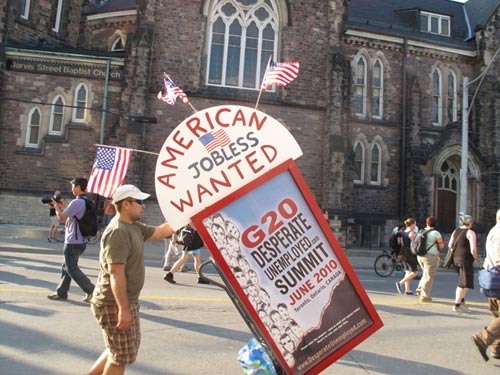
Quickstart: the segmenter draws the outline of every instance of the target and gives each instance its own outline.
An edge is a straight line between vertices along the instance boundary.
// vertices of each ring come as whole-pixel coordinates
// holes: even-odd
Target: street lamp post
[[[468,86],[474,83],[478,80],[480,80],[473,94],[471,102],[471,106],[473,105],[475,98],[484,79],[488,71],[492,65],[500,51],[500,46],[495,52],[487,66],[481,74],[473,80],[470,83],[465,75],[463,80],[462,111],[462,116],[461,159],[460,182],[459,211],[459,216],[465,214],[467,210],[468,170],[468,118],[470,112],[468,94]]]
[[[462,117],[462,137],[461,158],[460,181],[459,211],[459,216],[465,214],[467,210],[468,177],[467,168],[468,170],[468,118],[469,114],[468,101],[468,78],[464,76],[463,83],[462,108],[463,112]]]

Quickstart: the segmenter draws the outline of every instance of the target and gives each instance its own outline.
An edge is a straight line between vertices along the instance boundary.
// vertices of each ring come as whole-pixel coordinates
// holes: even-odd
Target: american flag
[[[174,82],[168,77],[164,77],[164,83],[165,87],[163,90],[159,91],[157,97],[159,99],[164,101],[173,106],[176,102],[176,97],[180,97],[185,104],[189,104],[190,102],[187,96],[182,89],[176,86]]]
[[[88,183],[87,190],[89,192],[95,193],[108,198],[112,196],[117,188],[121,185],[125,178],[132,153],[132,149],[121,148],[117,147],[97,146],[96,157]]]
[[[210,132],[198,138],[200,142],[204,145],[208,152],[210,152],[219,147],[227,146],[230,142],[230,139],[224,129],[219,130],[214,132]]]
[[[264,76],[261,87],[261,90],[266,90],[268,86],[275,85],[282,86],[282,87],[293,81],[298,75],[299,69],[299,62],[288,62],[278,63],[270,61],[269,65]]]

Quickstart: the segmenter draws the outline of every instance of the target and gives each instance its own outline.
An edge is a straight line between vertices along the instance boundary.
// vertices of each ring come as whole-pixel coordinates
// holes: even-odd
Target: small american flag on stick
[[[299,71],[299,62],[286,62],[278,63],[270,61],[262,82],[261,89],[265,91],[267,87],[272,85],[285,86],[289,83],[293,81],[298,75]]]
[[[168,76],[164,76],[164,89],[158,92],[157,98],[166,102],[171,105],[175,105],[177,97],[180,97],[182,101],[186,104],[191,104],[187,96],[182,89],[177,86]]]
[[[132,153],[132,149],[106,146],[97,146],[96,156],[87,187],[87,191],[98,194],[104,197],[112,197],[115,191],[122,183],[124,181]]]

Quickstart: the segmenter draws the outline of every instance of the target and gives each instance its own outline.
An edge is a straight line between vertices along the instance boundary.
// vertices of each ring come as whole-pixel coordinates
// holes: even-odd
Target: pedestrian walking
[[[59,202],[52,200],[58,219],[62,221],[65,220],[65,237],[63,250],[64,260],[62,266],[60,282],[55,292],[46,297],[52,300],[67,300],[71,282],[73,279],[85,293],[83,301],[88,302],[93,294],[94,286],[88,277],[81,270],[78,265],[79,258],[86,248],[86,239],[81,233],[78,224],[78,220],[84,216],[86,208],[86,196],[84,192],[87,186],[87,178],[80,177],[71,180],[72,192],[76,199],[72,200],[66,208],[63,202]]]
[[[140,191],[135,185],[121,185],[112,196],[117,212],[117,218],[111,221],[103,234],[99,259],[100,270],[95,290],[91,302],[92,311],[102,330],[106,348],[90,369],[87,375],[107,375],[124,374],[125,366],[135,362],[140,344],[139,304],[138,299],[144,284],[145,276],[144,253],[144,241],[151,239],[166,238],[174,232],[168,223],[157,226],[144,225],[140,221],[144,214],[145,206],[144,200],[151,195]]]
[[[103,224],[103,228],[106,228],[109,223],[114,216],[115,216],[116,212],[114,204],[112,203],[112,199],[107,198],[104,202],[104,208],[102,224]]]
[[[62,208],[64,203],[62,200],[60,191],[56,190],[53,195],[52,200],[48,203],[49,211],[49,218],[50,222],[48,238],[47,237],[48,242],[57,242],[55,238],[56,233],[60,222],[58,216],[57,218],[56,212],[53,201],[60,204]]]
[[[422,256],[417,256],[418,262],[423,271],[422,277],[416,292],[419,296],[420,302],[432,302],[431,291],[436,273],[438,268],[440,249],[444,249],[445,246],[444,241],[439,231],[435,230],[436,222],[436,218],[432,216],[426,217],[426,226],[423,231],[426,231],[426,247],[427,253]]]
[[[489,298],[489,309],[492,314],[493,318],[490,324],[472,336],[472,340],[475,346],[484,360],[488,362],[489,358],[487,352],[488,346],[491,350],[490,353],[493,358],[500,359],[500,298]],[[496,224],[490,231],[487,237],[486,246],[486,257],[483,266],[484,269],[488,269],[494,266],[500,266],[500,209],[498,209],[496,213]]]
[[[454,265],[458,273],[458,284],[456,289],[454,305],[452,310],[459,313],[470,312],[465,303],[465,298],[468,290],[474,288],[474,276],[473,263],[478,261],[476,242],[476,234],[472,229],[473,221],[473,217],[469,215],[464,215],[460,217],[460,227],[453,232],[448,245],[450,248],[454,243],[456,247],[453,260]]]
[[[209,284],[209,281],[202,277],[200,273],[201,259],[201,248],[203,245],[203,241],[194,227],[188,224],[181,230],[181,235],[176,241],[184,246],[183,248],[182,255],[175,263],[172,267],[164,276],[164,280],[172,284],[176,284],[174,278],[174,274],[181,269],[182,266],[186,263],[191,255],[194,259],[194,268],[198,277],[197,284]]]
[[[180,230],[171,235],[169,238],[165,238],[164,249],[164,258],[163,271],[170,271],[177,260],[183,256],[182,250],[184,246],[181,244],[177,243],[178,238],[180,234]],[[188,272],[192,269],[187,264],[183,264],[180,270],[182,272]]]
[[[403,293],[402,288],[404,285],[404,295],[412,295],[416,294],[411,290],[410,282],[417,276],[417,259],[415,255],[411,253],[411,242],[415,236],[415,230],[416,224],[414,218],[409,218],[404,221],[406,228],[402,234],[403,246],[400,252],[400,259],[403,261],[405,273],[404,277],[398,282],[396,282],[396,289],[399,294]]]

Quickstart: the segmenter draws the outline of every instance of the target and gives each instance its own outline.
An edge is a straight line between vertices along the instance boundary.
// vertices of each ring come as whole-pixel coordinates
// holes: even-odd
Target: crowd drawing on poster
[[[261,287],[259,281],[257,273],[252,269],[250,264],[245,256],[241,251],[240,244],[240,231],[236,225],[231,221],[224,218],[221,214],[217,213],[203,220],[203,223],[207,229],[224,259],[232,270],[235,277],[251,303],[258,315],[272,337],[289,366],[293,367],[295,359],[293,354],[297,348],[304,335],[303,331],[299,324],[290,317],[286,303],[280,303],[275,306],[271,305],[271,298],[267,290]]]

